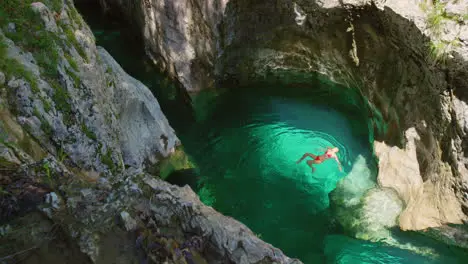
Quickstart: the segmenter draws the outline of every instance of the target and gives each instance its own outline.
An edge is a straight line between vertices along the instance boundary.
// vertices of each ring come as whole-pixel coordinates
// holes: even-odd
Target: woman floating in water
[[[298,165],[303,159],[304,159],[309,156],[314,160],[308,160],[307,163],[312,169],[312,172],[316,171],[312,164],[319,164],[323,162],[328,159],[335,159],[338,164],[338,167],[340,171],[342,171],[342,167],[340,162],[336,154],[339,150],[337,147],[328,147],[324,154],[317,156],[313,154],[309,153],[305,153],[297,162]]]

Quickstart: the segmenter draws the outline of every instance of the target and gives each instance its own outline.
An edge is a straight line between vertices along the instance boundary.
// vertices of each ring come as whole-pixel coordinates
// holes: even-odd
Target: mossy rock
[[[177,147],[174,153],[167,158],[160,161],[158,165],[157,164],[157,169],[161,178],[165,179],[174,172],[179,170],[183,170],[196,168],[195,164],[191,161],[189,156],[184,151],[183,147]]]
[[[15,120],[11,113],[7,109],[2,109],[0,112],[0,123],[5,131],[7,135],[7,144],[12,146],[17,150],[21,151],[27,154],[32,158],[37,161],[42,159],[46,157],[47,153],[42,148],[18,123],[13,120]]]

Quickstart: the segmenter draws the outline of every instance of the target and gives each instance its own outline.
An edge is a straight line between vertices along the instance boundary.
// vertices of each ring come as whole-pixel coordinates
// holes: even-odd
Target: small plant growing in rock
[[[452,49],[461,45],[457,38],[451,41],[444,41],[442,40],[434,42],[431,42],[429,49],[428,61],[433,63],[432,64],[434,65],[439,63],[444,64],[445,64],[450,52]]]
[[[55,80],[50,80],[50,83],[54,89],[54,95],[53,93],[52,100],[54,101],[56,109],[62,113],[63,115],[63,122],[68,126],[72,125],[74,120],[72,111],[70,103],[69,103],[71,99],[69,94],[67,90]]]
[[[43,131],[46,136],[51,137],[52,137],[53,131],[52,127],[51,126],[39,112],[39,111],[36,107],[33,111],[33,115],[37,117],[41,122],[41,126],[40,127],[42,131]]]
[[[71,68],[75,71],[79,71],[79,70],[78,66],[76,62],[70,54],[66,53],[64,55],[68,62]]]
[[[60,26],[64,32],[66,36],[69,43],[74,46],[77,51],[82,58],[87,62],[89,62],[89,59],[84,49],[79,43],[76,37],[72,27],[70,25],[66,25],[62,23],[59,23]]]
[[[426,0],[421,3],[420,7],[427,15],[426,21],[430,30],[430,31],[437,40],[433,41],[428,48],[428,52],[427,61],[430,62],[434,66],[437,64],[445,64],[448,58],[451,51],[456,47],[460,46],[460,42],[458,36],[453,39],[449,41],[445,40],[441,37],[445,22],[450,21],[454,21],[458,23],[464,23],[468,17],[468,14],[464,16],[455,15],[447,14],[446,9],[447,2],[443,2],[439,0]]]
[[[58,158],[59,162],[63,162],[68,156],[66,152],[65,152],[63,148],[59,148],[58,154]]]
[[[47,183],[48,183],[51,187],[53,182],[52,180],[52,176],[50,168],[50,166],[49,161],[48,163],[47,161],[43,163],[42,168],[45,174]]]
[[[97,140],[97,136],[96,135],[93,131],[88,128],[84,122],[82,122],[81,127],[82,132],[90,139],[95,140]]]
[[[441,2],[437,0],[435,1],[430,1],[429,5],[427,0],[423,2],[421,2],[420,6],[423,11],[427,13],[427,21],[429,28],[431,28],[432,32],[438,35],[441,33],[443,22],[446,18],[447,20],[447,15],[445,11],[445,7],[446,3]]]

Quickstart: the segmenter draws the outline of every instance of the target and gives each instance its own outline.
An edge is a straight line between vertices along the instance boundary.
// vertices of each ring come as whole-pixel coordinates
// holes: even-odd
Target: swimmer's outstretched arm
[[[336,161],[338,165],[339,170],[342,171],[343,171],[342,166],[337,156],[334,157],[334,158]]]

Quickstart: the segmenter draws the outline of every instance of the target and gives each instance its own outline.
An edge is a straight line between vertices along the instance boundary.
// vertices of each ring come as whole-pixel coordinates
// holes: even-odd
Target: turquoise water
[[[186,150],[193,158],[199,169],[198,184],[192,184],[204,203],[244,223],[263,239],[281,249],[289,256],[298,258],[307,263],[466,263],[467,255],[464,251],[449,247],[417,234],[392,230],[392,237],[397,241],[401,248],[391,246],[384,243],[373,243],[354,239],[345,235],[336,221],[330,207],[329,193],[334,190],[338,181],[353,171],[362,172],[363,181],[354,183],[361,185],[375,177],[376,171],[368,135],[362,131],[367,131],[366,114],[351,106],[340,111],[334,109],[351,98],[338,96],[332,93],[323,93],[328,87],[326,83],[317,82],[308,92],[290,87],[252,87],[228,92],[194,107],[204,114],[190,129],[180,135]],[[329,160],[317,166],[314,174],[304,161],[300,165],[295,162],[306,152],[321,154],[326,146],[336,146],[341,150],[338,154],[345,172],[339,171],[335,161]],[[210,110],[206,114],[206,105]]]
[[[292,256],[300,257],[305,261],[324,260],[323,249],[323,242],[326,235],[334,232],[335,228],[328,211],[329,205],[328,193],[334,189],[338,180],[345,176],[359,155],[370,158],[369,146],[366,138],[359,140],[355,138],[348,119],[342,114],[324,105],[313,105],[305,100],[299,101],[289,97],[269,96],[252,92],[227,93],[216,100],[220,101],[205,120],[194,125],[189,132],[181,135],[184,146],[199,167],[201,177],[197,188],[202,200],[223,213],[234,217],[248,226],[265,240],[272,243]],[[340,148],[339,156],[345,171],[339,172],[336,162],[330,159],[317,166],[314,174],[304,160],[300,165],[295,162],[306,152],[320,154],[328,146],[336,146]]]
[[[158,99],[164,112],[181,139],[186,150],[198,167],[195,171],[176,172],[168,180],[179,185],[189,184],[199,195],[204,203],[244,223],[263,239],[284,251],[289,256],[298,258],[308,263],[468,263],[466,252],[437,242],[417,234],[394,231],[393,235],[407,250],[390,246],[384,243],[373,243],[351,238],[335,219],[328,196],[335,188],[338,181],[353,171],[363,171],[362,184],[367,184],[376,174],[376,164],[371,152],[372,135],[368,134],[368,114],[358,105],[351,104],[359,102],[350,96],[334,92],[331,85],[317,80],[300,85],[273,84],[240,88],[214,96],[211,92],[194,97],[194,109],[183,104],[187,100],[164,77],[148,64],[140,45],[126,34],[130,30],[99,16],[92,10],[84,8],[86,21],[91,24],[99,45],[104,46],[119,62],[125,70],[148,86]],[[306,152],[320,154],[326,146],[336,146],[340,148],[339,156],[345,171],[340,173],[335,162],[331,159],[315,167],[317,172],[313,173],[304,160],[300,165],[295,162]]]

